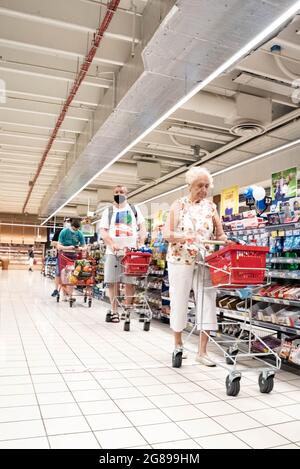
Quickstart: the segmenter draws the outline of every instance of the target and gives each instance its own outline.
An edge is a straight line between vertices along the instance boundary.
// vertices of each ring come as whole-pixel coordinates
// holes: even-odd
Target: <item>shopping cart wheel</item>
[[[56,299],[58,303],[60,300],[60,294],[57,294]]]
[[[172,355],[172,367],[176,368],[180,368],[182,365],[182,351],[177,351],[175,350]]]
[[[235,363],[235,357],[238,353],[238,349],[236,350],[235,350],[228,349],[227,352],[228,355],[230,355],[230,357],[226,357],[226,364],[230,365],[234,365]],[[232,359],[230,358],[231,356],[232,358]]]
[[[90,298],[88,301],[88,307],[91,307],[92,305],[92,301]]]
[[[236,396],[239,394],[240,390],[240,381],[241,377],[239,376],[235,376],[231,377],[231,375],[228,375],[226,379],[226,392],[228,396]]]
[[[87,301],[87,296],[85,294],[84,299],[84,303],[88,302]]]
[[[124,331],[129,331],[130,329],[130,322],[126,321],[124,324]]]
[[[149,331],[150,329],[150,321],[146,321],[145,323],[144,321],[144,328],[143,326],[144,331]]]
[[[144,313],[140,313],[139,320],[139,322],[144,322],[145,320],[145,314]]]
[[[258,382],[259,384],[260,392],[268,394],[269,393],[273,390],[274,384],[274,379],[275,375],[273,374],[266,374],[262,372],[263,373],[260,373]]]

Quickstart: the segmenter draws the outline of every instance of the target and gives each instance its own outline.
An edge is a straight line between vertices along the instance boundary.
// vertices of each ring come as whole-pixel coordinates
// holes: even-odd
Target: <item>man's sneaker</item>
[[[211,367],[215,367],[216,365],[209,357],[207,354],[203,355],[201,355],[197,354],[195,360],[200,363],[206,366]]]
[[[52,297],[56,297],[59,293],[57,289],[55,289],[51,295]]]

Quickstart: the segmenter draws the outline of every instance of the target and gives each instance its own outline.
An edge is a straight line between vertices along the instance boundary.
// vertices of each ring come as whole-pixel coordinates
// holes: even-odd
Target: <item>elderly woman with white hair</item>
[[[203,252],[212,248],[204,242],[213,239],[229,243],[223,229],[215,204],[207,198],[209,189],[213,187],[213,179],[210,173],[205,168],[193,167],[186,173],[186,181],[188,185],[189,195],[177,200],[172,204],[167,222],[164,231],[164,237],[169,243],[167,259],[168,263],[170,302],[170,327],[174,330],[175,348],[173,355],[173,366],[177,367],[181,366],[181,358],[185,358],[183,354],[182,332],[185,328],[187,323],[187,316],[190,291],[193,290],[195,300],[198,329],[202,323],[202,329],[207,333],[201,333],[196,361],[208,366],[215,366],[207,353],[207,344],[210,331],[217,330],[216,305],[216,293],[214,288],[207,288],[211,286],[209,269],[196,262],[203,257]],[[203,306],[202,319],[200,317],[203,299]],[[205,289],[202,288],[203,279]],[[174,359],[178,357],[179,361]]]

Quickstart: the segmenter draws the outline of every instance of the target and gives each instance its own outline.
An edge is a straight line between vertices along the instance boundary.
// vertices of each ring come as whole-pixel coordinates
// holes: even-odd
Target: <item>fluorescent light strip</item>
[[[287,149],[300,144],[300,138],[294,141],[271,150],[244,161],[235,164],[227,168],[225,168],[212,174],[213,177],[220,175],[237,168],[248,164],[258,160],[276,153]],[[148,199],[135,205],[140,206],[157,199],[171,194],[186,188],[188,186],[187,184],[174,189]]]
[[[205,87],[216,78],[223,73],[235,63],[256,47],[274,31],[278,29],[282,24],[295,15],[300,8],[300,0],[298,0],[295,4],[284,13],[260,33],[256,36],[241,49],[204,80],[196,86],[185,96],[181,99],[170,109],[145,131],[117,155],[116,157],[97,173],[65,202],[48,217],[43,223],[44,224],[61,210],[66,205],[98,177],[146,136],[192,97]]]

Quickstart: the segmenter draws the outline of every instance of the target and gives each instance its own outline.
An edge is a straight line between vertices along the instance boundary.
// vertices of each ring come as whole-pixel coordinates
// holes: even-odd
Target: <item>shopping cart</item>
[[[259,336],[252,322],[253,295],[265,284],[270,283],[266,273],[266,255],[269,248],[263,247],[232,244],[206,257],[206,250],[201,248],[198,263],[210,269],[212,287],[204,287],[205,268],[202,269],[202,278],[197,277],[202,289],[202,301],[200,307],[200,323],[196,321],[185,342],[188,342],[195,330],[199,328],[201,348],[202,334],[206,335],[209,341],[222,355],[221,361],[212,361],[213,364],[218,365],[226,369],[229,373],[226,379],[226,391],[228,396],[237,396],[240,390],[240,381],[243,373],[237,370],[237,361],[254,359],[264,365],[256,370],[260,372],[258,381],[260,393],[269,393],[273,390],[275,373],[281,368],[281,360],[277,353]],[[227,290],[245,300],[245,309],[249,316],[242,321],[237,337],[221,340],[217,336],[213,338],[205,328],[205,324],[203,323],[204,297],[203,293],[205,288],[216,288],[225,292]],[[173,367],[181,367],[182,361],[182,349],[177,348],[173,353],[172,360]],[[205,241],[205,244],[225,244],[217,241]],[[217,323],[220,330],[225,327],[222,321]],[[242,372],[253,371],[253,368],[244,368]],[[230,323],[226,320],[226,325],[232,324],[236,325],[236,321]],[[200,275],[200,268],[196,275]]]
[[[151,252],[146,252],[135,249],[125,249],[117,252],[116,255],[121,258],[122,274],[128,277],[136,278],[140,288],[144,291],[138,295],[127,296],[125,295],[115,297],[116,307],[121,309],[121,319],[125,320],[124,325],[124,331],[130,331],[130,326],[131,316],[135,313],[138,317],[140,322],[142,322],[144,331],[149,331],[152,317],[152,311],[147,296],[148,275],[148,271],[152,256]],[[115,282],[119,282],[117,278]]]
[[[83,296],[84,303],[88,303],[88,307],[91,307],[92,303],[92,298],[93,288],[95,284],[95,272],[96,268],[94,259],[89,259],[84,256],[82,251],[76,251],[60,251],[58,254],[59,269],[61,273],[61,284],[59,288],[59,292],[56,298],[58,303],[60,301],[61,291],[63,290],[65,296],[69,302],[71,308],[76,300],[74,296]],[[74,294],[74,287],[77,287],[77,295]]]

